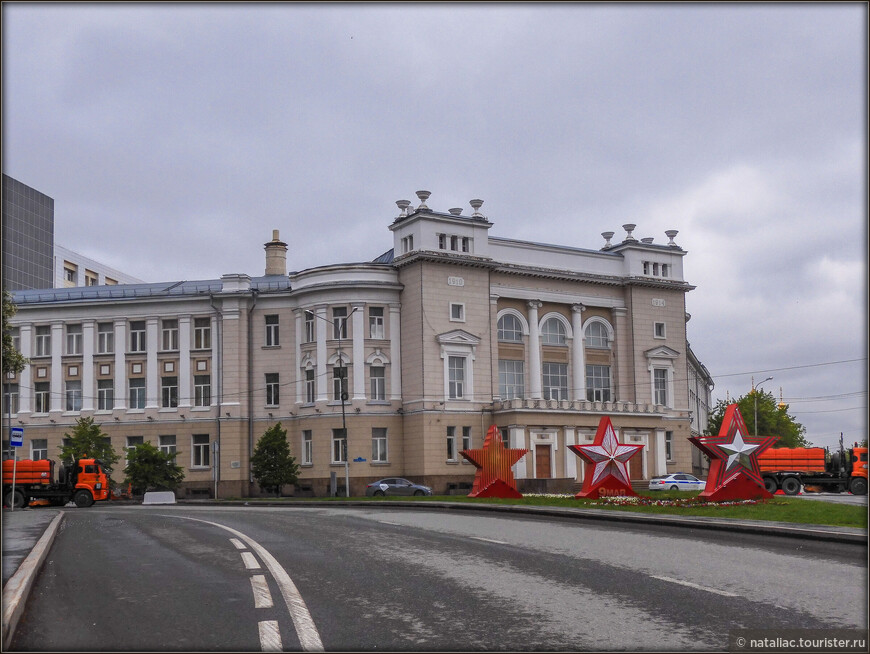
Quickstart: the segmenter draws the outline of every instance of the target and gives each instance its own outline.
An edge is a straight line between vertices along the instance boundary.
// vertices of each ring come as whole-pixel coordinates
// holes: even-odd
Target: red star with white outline
[[[568,447],[583,459],[594,466],[591,478],[588,482],[589,486],[594,486],[612,476],[630,489],[631,483],[628,468],[628,460],[644,447],[642,444],[634,445],[619,443],[609,417],[602,417],[595,439],[591,445],[573,445]]]

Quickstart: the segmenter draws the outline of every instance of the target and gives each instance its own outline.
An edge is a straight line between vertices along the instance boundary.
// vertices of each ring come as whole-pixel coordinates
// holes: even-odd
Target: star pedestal
[[[609,417],[601,417],[595,439],[591,445],[572,445],[568,447],[586,462],[583,487],[574,497],[596,499],[609,496],[638,496],[632,489],[627,462],[642,449],[644,445],[631,445],[619,443]]]
[[[477,467],[475,478],[469,497],[506,498],[521,498],[522,494],[516,489],[516,482],[511,468],[529,451],[525,449],[505,448],[502,442],[497,426],[493,425],[489,429],[485,438],[483,448],[477,449],[461,450],[460,455]]]

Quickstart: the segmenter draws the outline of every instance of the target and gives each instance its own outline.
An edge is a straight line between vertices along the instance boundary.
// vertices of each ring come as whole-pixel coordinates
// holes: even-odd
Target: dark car
[[[401,478],[386,478],[368,484],[366,488],[366,496],[415,496],[432,495],[432,491],[429,487],[413,483],[407,479]]]

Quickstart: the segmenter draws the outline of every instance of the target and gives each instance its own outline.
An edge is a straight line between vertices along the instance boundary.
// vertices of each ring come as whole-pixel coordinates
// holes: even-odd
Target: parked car
[[[368,484],[366,488],[366,496],[415,496],[432,495],[432,489],[426,486],[420,485],[403,478],[386,478]]]
[[[649,490],[667,490],[698,491],[702,490],[706,487],[706,482],[692,475],[685,473],[675,473],[670,475],[654,477],[649,481]]]

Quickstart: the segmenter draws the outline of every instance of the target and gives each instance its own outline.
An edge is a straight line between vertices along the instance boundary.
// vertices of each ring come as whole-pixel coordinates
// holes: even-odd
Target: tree
[[[12,336],[10,330],[9,319],[17,313],[17,309],[8,290],[4,289],[3,293],[2,316],[2,337],[3,341],[2,360],[2,372],[5,379],[9,373],[15,374],[20,373],[29,362],[13,345]]]
[[[294,484],[298,478],[299,467],[290,453],[289,445],[286,439],[286,431],[279,422],[267,430],[258,441],[251,460],[252,466],[252,474],[262,489],[269,491],[274,490],[278,498],[281,494],[281,490],[284,485]]]
[[[111,477],[112,469],[114,465],[121,457],[115,453],[108,436],[102,432],[100,425],[95,423],[93,417],[83,417],[78,419],[71,433],[64,433],[66,441],[60,448],[60,459],[65,462],[74,462],[82,458],[95,458],[100,460],[106,472],[107,476]]]
[[[176,453],[170,453],[162,451],[150,443],[141,443],[127,451],[127,464],[124,471],[126,475],[125,482],[131,485],[135,493],[143,493],[149,490],[175,490],[184,478],[183,468],[175,463]]]
[[[750,392],[731,403],[737,403],[750,435],[775,436],[780,439],[774,446],[775,448],[784,447],[793,448],[810,447],[811,443],[805,437],[805,427],[788,415],[788,404],[777,404],[772,393],[761,391]],[[721,399],[716,405],[709,418],[707,434],[718,435],[728,404]],[[756,397],[757,404],[758,429],[755,425]]]

